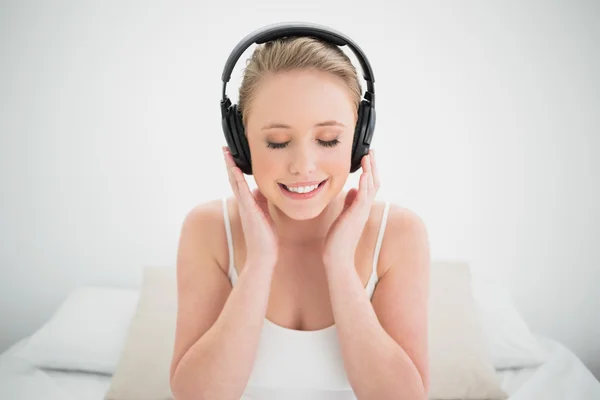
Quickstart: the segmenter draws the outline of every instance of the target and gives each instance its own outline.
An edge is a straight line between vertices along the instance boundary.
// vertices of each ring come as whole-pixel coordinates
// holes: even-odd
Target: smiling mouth
[[[328,179],[321,181],[318,185],[314,185],[309,187],[304,187],[300,189],[291,189],[285,185],[280,183],[278,183],[278,185],[288,192],[298,194],[310,193],[317,190],[321,187],[326,183]]]

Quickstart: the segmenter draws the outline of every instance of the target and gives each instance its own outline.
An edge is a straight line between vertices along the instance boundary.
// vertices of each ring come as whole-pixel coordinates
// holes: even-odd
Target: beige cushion
[[[112,379],[111,385],[105,397],[106,400],[168,400],[173,398],[170,388],[169,378],[171,359],[173,352],[177,309],[176,278],[176,272],[174,268],[159,267],[148,267],[144,269],[138,308],[131,322],[123,350]]]
[[[433,262],[431,268],[431,281],[429,322],[430,380],[430,399],[448,400],[453,399],[507,399],[507,395],[502,391],[489,355],[486,351],[485,342],[476,311],[476,306],[471,292],[469,266],[464,263]],[[163,400],[172,399],[169,383],[169,373],[173,347],[177,308],[175,268],[145,268],[138,309],[132,321],[123,351],[105,400]]]

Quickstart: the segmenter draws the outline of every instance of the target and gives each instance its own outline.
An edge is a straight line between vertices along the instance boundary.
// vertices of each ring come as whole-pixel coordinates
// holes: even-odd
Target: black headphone
[[[246,174],[251,175],[252,171],[250,150],[245,133],[241,114],[238,109],[237,104],[232,104],[226,93],[226,86],[229,81],[234,67],[238,59],[250,45],[263,43],[280,38],[295,36],[310,36],[341,46],[348,45],[360,62],[363,72],[363,76],[367,83],[367,89],[359,107],[352,148],[351,167],[350,172],[353,173],[361,167],[361,158],[368,153],[375,126],[376,119],[374,102],[375,98],[374,87],[374,76],[369,61],[360,48],[347,36],[328,27],[310,23],[277,23],[260,28],[250,33],[238,43],[227,59],[222,75],[223,84],[221,106],[222,126],[229,149],[238,167]]]

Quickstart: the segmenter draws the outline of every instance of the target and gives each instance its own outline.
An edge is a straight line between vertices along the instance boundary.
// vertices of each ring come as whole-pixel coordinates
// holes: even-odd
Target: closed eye
[[[267,140],[267,146],[268,148],[279,149],[285,148],[289,144],[289,140],[288,142],[278,143],[268,142]],[[333,147],[340,143],[338,139],[336,139],[329,141],[317,140],[321,146],[326,147]]]
[[[268,142],[267,140],[267,147],[269,148],[278,149],[285,148],[289,142],[280,143],[276,143]]]
[[[335,139],[331,141],[326,141],[318,140],[321,145],[325,147],[333,147],[340,143],[338,139]]]

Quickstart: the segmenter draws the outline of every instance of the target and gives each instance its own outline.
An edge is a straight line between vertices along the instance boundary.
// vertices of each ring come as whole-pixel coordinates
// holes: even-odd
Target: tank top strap
[[[227,198],[223,196],[222,201],[222,207],[228,247],[229,261],[228,271],[228,275],[232,285],[235,285],[238,277],[237,272],[235,267],[234,252],[232,233],[227,203]]]
[[[379,280],[377,276],[377,267],[383,238],[387,222],[389,212],[390,202],[386,200],[383,213],[381,220],[373,257],[372,268],[372,272],[368,283],[366,288],[369,294],[369,297],[372,297],[375,287]]]

